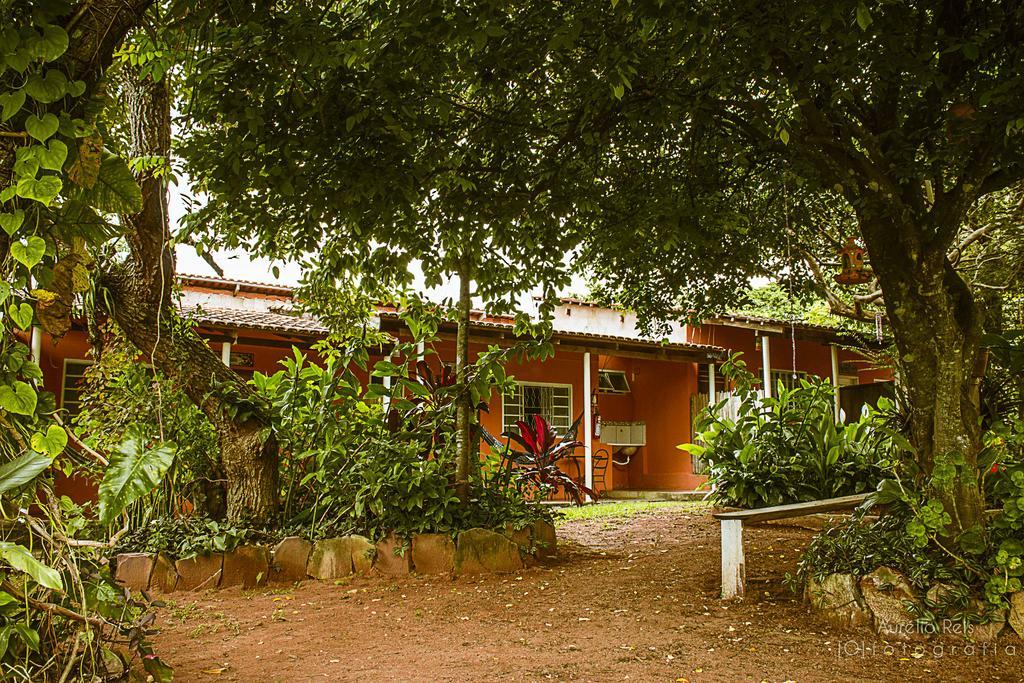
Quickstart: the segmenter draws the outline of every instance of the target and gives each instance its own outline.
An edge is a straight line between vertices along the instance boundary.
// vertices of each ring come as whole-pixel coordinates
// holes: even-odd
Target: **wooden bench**
[[[815,501],[747,510],[740,510],[716,513],[713,517],[721,522],[721,548],[722,598],[727,599],[743,597],[745,590],[745,579],[743,537],[742,530],[744,522],[756,522],[798,517],[820,513],[852,509],[864,502],[870,493],[860,494]]]

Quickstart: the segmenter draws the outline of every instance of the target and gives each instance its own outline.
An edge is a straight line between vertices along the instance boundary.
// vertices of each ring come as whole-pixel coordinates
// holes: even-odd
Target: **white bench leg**
[[[745,590],[744,584],[745,580],[744,557],[741,520],[721,520],[721,541],[722,595],[723,599],[743,598]]]

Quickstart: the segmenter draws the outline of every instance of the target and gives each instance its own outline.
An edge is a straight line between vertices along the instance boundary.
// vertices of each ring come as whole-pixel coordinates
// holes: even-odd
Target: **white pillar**
[[[722,519],[721,524],[721,560],[722,582],[722,599],[743,598],[745,590],[745,566],[742,531],[742,520],[732,520]]]
[[[41,366],[41,329],[37,326],[31,327],[30,347],[30,351],[32,359],[36,364]],[[29,281],[30,289],[34,289],[37,285],[34,277],[30,275]]]
[[[230,367],[231,363],[231,358],[232,344],[229,340],[222,343],[221,355],[221,359],[223,364]]]
[[[390,395],[385,395],[382,400],[382,406],[385,413],[389,412],[390,406]],[[389,374],[388,376],[383,377],[383,386],[388,390],[388,394],[390,394],[390,390],[392,386],[392,378]],[[386,360],[392,361],[393,356],[388,356]]]
[[[593,448],[593,426],[591,376],[591,355],[588,351],[583,356],[583,388],[584,410],[584,451],[585,485],[589,488],[593,488],[593,470],[592,466]]]
[[[716,367],[714,362],[708,364],[709,392],[709,405],[713,406],[716,402]]]
[[[768,335],[762,335],[761,339],[762,349],[762,373],[764,389],[764,394],[765,398],[771,398],[773,391],[771,377],[770,352],[770,341]]]
[[[835,344],[830,346],[831,358],[831,368],[832,380],[834,391],[835,418],[837,422],[841,419],[840,393],[839,376],[839,369],[838,348]]]
[[[31,333],[30,347],[32,360],[37,364],[41,364],[41,342],[42,344],[41,329],[37,326],[32,326]]]

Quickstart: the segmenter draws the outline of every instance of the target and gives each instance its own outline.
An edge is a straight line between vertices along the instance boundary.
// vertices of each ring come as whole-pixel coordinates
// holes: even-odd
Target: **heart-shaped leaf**
[[[30,50],[26,48],[20,48],[16,50],[8,53],[3,57],[8,67],[17,72],[24,72],[32,60],[32,54]]]
[[[43,76],[38,73],[32,73],[28,78],[24,86],[24,91],[39,103],[47,104],[55,102],[63,97],[67,90],[67,79],[63,73],[55,69],[48,69]]]
[[[62,170],[65,161],[68,155],[68,148],[61,140],[53,139],[46,145],[40,145],[35,147],[35,155],[43,169],[58,171]]]
[[[31,114],[26,118],[25,127],[29,135],[39,141],[44,142],[56,133],[59,127],[60,123],[59,119],[53,113],[46,113],[43,117],[39,117],[35,114]]]
[[[12,304],[8,306],[8,315],[17,326],[22,330],[26,330],[31,326],[33,318],[33,310],[30,304],[22,303],[18,305]]]
[[[73,97],[78,97],[85,93],[86,86],[85,82],[81,80],[69,81],[67,87],[67,94]]]
[[[0,282],[0,304],[3,304],[9,297],[11,293],[11,286],[6,282]]]
[[[20,488],[31,481],[52,464],[52,457],[36,452],[29,451],[0,467],[0,493]]]
[[[25,573],[42,586],[59,591],[63,591],[63,584],[59,572],[48,566],[38,561],[26,547],[7,541],[0,541],[0,558],[16,569]]]
[[[27,178],[35,179],[40,169],[40,162],[35,158],[34,154],[23,153],[18,155],[18,159],[13,166],[14,173],[20,180]],[[20,148],[26,151],[31,148]]]
[[[10,213],[0,213],[0,228],[11,237],[20,228],[24,221],[24,212],[20,209]]]
[[[17,30],[12,27],[6,27],[0,30],[0,54],[14,52],[18,47],[20,40],[20,36]]]
[[[28,384],[16,379],[12,385],[0,385],[0,407],[10,413],[29,416],[34,413],[37,402],[37,395],[34,389]]]
[[[14,116],[23,107],[26,97],[24,90],[17,90],[10,92],[0,94],[0,122],[5,122]]]
[[[31,441],[31,447],[36,451],[47,454],[52,458],[60,454],[64,449],[68,442],[68,437],[66,431],[57,425],[51,424],[45,433],[37,433],[32,436]]]
[[[41,238],[37,236],[29,236],[24,240],[11,243],[10,248],[11,256],[17,261],[21,263],[30,269],[40,262],[45,252],[45,241]]]
[[[50,24],[45,24],[42,29],[42,35],[31,42],[30,47],[36,56],[46,61],[53,61],[60,57],[67,50],[69,43],[68,35],[64,29],[56,25]]]
[[[56,176],[48,175],[38,179],[30,177],[20,179],[17,186],[17,195],[24,198],[37,201],[47,206],[59,195],[63,186],[61,179]]]

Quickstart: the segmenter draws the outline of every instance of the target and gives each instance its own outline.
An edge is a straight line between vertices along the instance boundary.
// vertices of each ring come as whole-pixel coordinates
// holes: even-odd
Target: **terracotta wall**
[[[64,375],[65,360],[91,360],[91,350],[86,333],[79,330],[72,330],[57,343],[47,333],[42,335],[40,366],[43,374],[43,388],[54,393],[57,407],[62,407],[62,387]],[[57,471],[55,479],[55,488],[58,494],[67,496],[76,502],[81,503],[96,499],[97,483],[82,476],[67,477]]]
[[[742,352],[748,370],[760,377],[762,369],[762,352],[759,347],[760,331],[719,325],[704,325],[690,328],[690,342],[720,346],[735,352]],[[797,370],[831,380],[832,373],[830,345],[822,342],[797,339],[796,346]],[[837,352],[840,365],[853,364],[856,368],[859,383],[892,378],[890,372],[873,368],[870,361],[864,356],[851,349],[840,347]],[[792,339],[787,332],[786,336],[770,335],[769,344],[772,370],[787,370],[793,368],[793,348]]]

